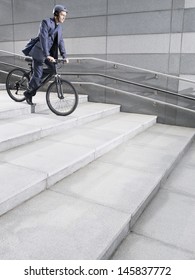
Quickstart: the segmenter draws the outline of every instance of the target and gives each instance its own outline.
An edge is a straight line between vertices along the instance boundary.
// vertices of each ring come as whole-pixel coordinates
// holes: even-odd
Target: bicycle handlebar
[[[55,62],[52,62],[56,64],[64,62],[62,63],[68,63],[65,61],[67,60],[63,58],[62,58],[55,59]],[[30,57],[26,57],[25,60],[26,62],[31,63],[32,63],[33,59]]]
[[[55,63],[57,64],[58,63],[63,63],[61,62],[65,63],[69,63],[69,59],[68,62],[66,59],[62,58],[57,58],[59,59],[55,59]]]

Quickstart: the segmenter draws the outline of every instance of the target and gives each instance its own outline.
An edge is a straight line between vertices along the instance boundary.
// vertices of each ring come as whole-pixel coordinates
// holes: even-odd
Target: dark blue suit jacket
[[[63,58],[66,58],[66,52],[64,43],[63,38],[62,27],[60,23],[56,28],[54,18],[48,18],[50,19],[45,19],[41,22],[40,26],[39,35],[38,33],[39,40],[32,49],[30,53],[31,56],[35,59],[41,61],[45,61],[46,57],[50,55],[50,51],[53,44],[56,33],[58,33],[58,42],[57,42],[60,53]]]

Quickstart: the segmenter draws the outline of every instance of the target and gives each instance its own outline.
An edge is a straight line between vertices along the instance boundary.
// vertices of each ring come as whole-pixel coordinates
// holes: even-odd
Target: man
[[[53,10],[53,18],[46,19],[41,22],[40,26],[39,35],[38,33],[39,40],[32,49],[29,54],[33,59],[33,74],[31,79],[29,83],[29,87],[24,93],[26,100],[29,105],[33,105],[32,98],[36,93],[36,91],[40,84],[43,72],[43,63],[45,63],[52,72],[54,66],[53,62],[58,58],[58,48],[61,55],[66,63],[69,63],[66,53],[62,32],[62,28],[61,24],[64,22],[68,11],[64,6],[60,5],[56,5]]]

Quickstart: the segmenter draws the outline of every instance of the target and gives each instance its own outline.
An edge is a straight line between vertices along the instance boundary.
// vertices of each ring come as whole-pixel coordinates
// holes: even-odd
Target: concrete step
[[[84,166],[98,158],[115,147],[126,141],[138,133],[151,126],[156,122],[156,116],[150,116],[122,113],[119,112],[113,115],[105,117],[66,131],[62,133],[40,139],[31,143],[5,151],[0,153],[0,179],[1,183],[0,188],[1,197],[0,202],[0,214],[3,214],[33,196],[54,184]],[[107,105],[103,104],[105,109]]]
[[[5,84],[1,83],[0,84],[0,90],[5,90],[6,88]]]
[[[145,259],[152,260],[195,260],[195,186],[195,140],[190,148],[175,168],[164,184],[162,184],[158,193],[136,222],[131,231],[116,251],[112,258],[116,260],[141,260]]]
[[[97,103],[90,103],[86,102],[78,105],[77,109],[70,115],[65,117],[61,116],[57,116],[48,110],[38,113],[14,117],[15,118],[4,119],[0,120],[0,152],[25,144],[62,131],[69,129],[94,120],[120,112],[120,106],[116,105],[105,104]]]
[[[34,113],[34,109],[36,113],[41,112],[46,110],[49,111],[45,98],[45,92],[38,92],[34,98],[33,97],[33,102],[37,103],[36,104],[35,109],[34,106],[30,106],[25,102],[27,101],[21,102],[16,102],[10,98],[6,91],[7,90],[0,90],[0,119],[5,119],[26,115],[33,113]],[[87,95],[79,95],[79,104],[86,102],[87,102],[88,98]]]
[[[127,123],[132,125],[138,122],[134,115],[122,113],[113,120],[113,116],[106,118],[106,122],[99,120],[76,129],[79,132],[72,131],[68,136],[64,135],[64,139],[59,136],[49,138],[49,148],[46,147],[47,142],[39,141],[39,145],[24,147],[8,153],[2,153],[1,158],[4,163],[1,167],[5,171],[12,167],[13,175],[17,174],[16,168],[20,169],[21,175],[24,167],[31,173],[31,179],[25,175],[26,180],[37,182],[43,187],[50,186],[50,188],[4,215],[0,219],[0,241],[0,259],[108,259],[127,234],[147,205],[190,145],[194,137],[194,129],[156,124],[134,137],[127,140]],[[84,148],[89,155],[93,146],[93,162],[69,176],[56,183],[49,175],[46,183],[44,179],[44,173],[52,175],[50,171],[52,167],[59,170],[59,164],[66,161],[69,151],[71,155],[71,161],[75,162],[74,154],[78,154],[79,145],[81,153]],[[100,146],[94,143],[101,142],[98,136],[101,131],[116,133],[118,129],[124,132],[123,137],[128,141],[98,158],[95,154],[100,152]],[[9,185],[12,190],[12,197],[23,176],[18,176],[18,181]],[[37,169],[40,173],[39,179],[34,177]],[[74,150],[70,151],[69,143],[74,146]],[[55,158],[50,156],[55,150]],[[150,118],[142,115],[138,119],[145,118]],[[112,144],[107,139],[108,147]],[[91,130],[87,137],[87,129]],[[93,137],[88,137],[93,131]],[[47,161],[52,158],[52,162],[47,163]],[[129,120],[133,116],[133,123]],[[121,117],[122,122],[118,124]],[[57,150],[55,145],[59,145]],[[4,193],[6,188],[3,186]],[[64,159],[61,158],[64,153]]]

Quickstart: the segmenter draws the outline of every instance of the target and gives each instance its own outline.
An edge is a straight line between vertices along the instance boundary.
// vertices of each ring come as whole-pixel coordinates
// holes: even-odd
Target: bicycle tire
[[[27,89],[29,82],[30,78],[28,74],[25,70],[19,68],[15,68],[8,73],[6,80],[6,89],[8,94],[13,100],[17,102],[21,102],[25,100],[25,98],[23,94],[26,89]]]
[[[46,95],[46,101],[49,108],[54,114],[61,116],[66,116],[74,112],[78,104],[78,94],[76,90],[73,85],[69,82],[65,80],[61,79],[58,80],[60,81],[55,81],[50,84],[47,90]],[[58,87],[60,86],[61,88],[61,99],[59,96],[58,91]]]

